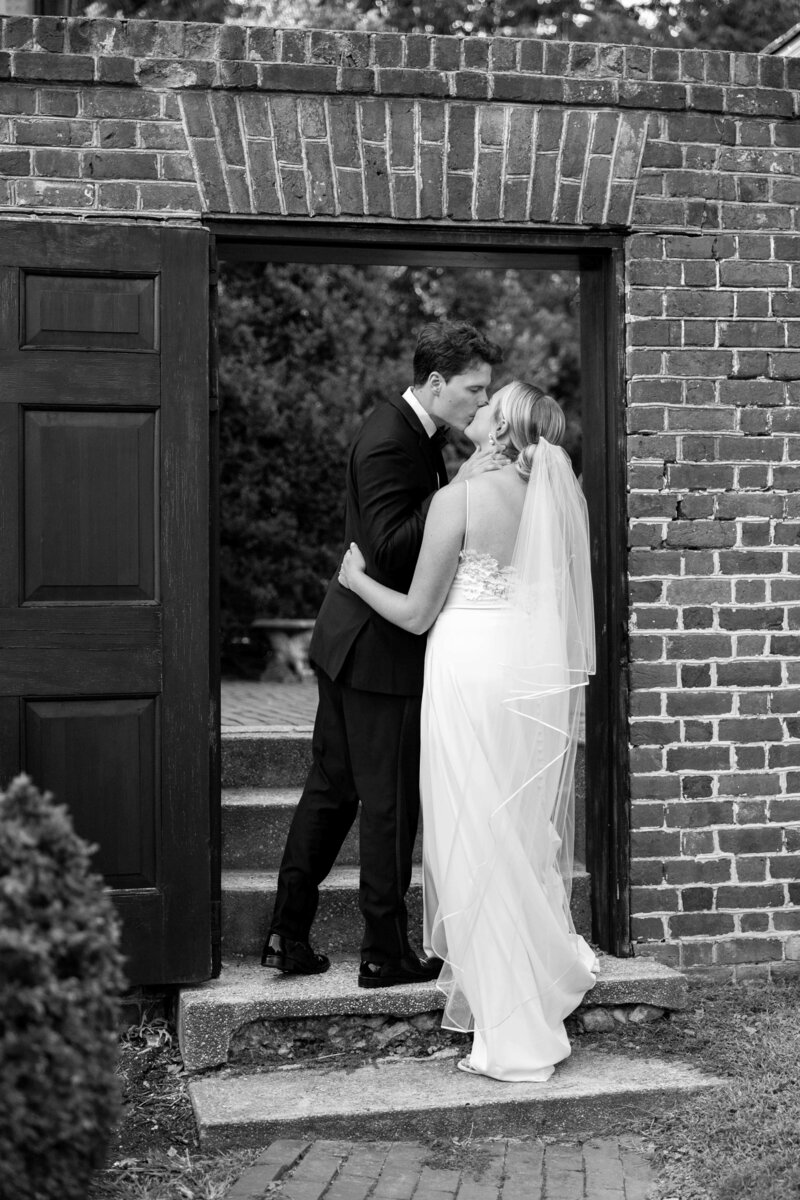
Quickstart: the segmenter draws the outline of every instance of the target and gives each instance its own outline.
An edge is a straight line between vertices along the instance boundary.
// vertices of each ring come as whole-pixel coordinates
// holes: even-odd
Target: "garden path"
[[[272,1144],[227,1193],[226,1200],[254,1200],[267,1194],[277,1200],[386,1200],[551,1200],[645,1200],[655,1176],[638,1139],[629,1135],[566,1143],[498,1139],[472,1143],[465,1163],[432,1165],[430,1150],[414,1142],[355,1142],[318,1140],[312,1144],[283,1139]]]
[[[221,687],[221,723],[223,731],[229,729],[240,732],[245,728],[261,728],[265,727],[296,730],[309,729],[313,726],[318,698],[316,678],[288,683],[231,680],[223,680]]]

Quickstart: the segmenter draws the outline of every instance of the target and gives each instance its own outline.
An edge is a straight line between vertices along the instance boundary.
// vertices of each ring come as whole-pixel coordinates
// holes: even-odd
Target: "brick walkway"
[[[473,1142],[465,1149],[471,1165],[461,1170],[437,1165],[435,1151],[414,1143],[316,1141],[312,1143],[286,1140],[274,1142],[228,1191],[225,1200],[262,1200],[266,1194],[279,1200],[405,1200],[645,1200],[655,1176],[637,1138],[625,1136],[598,1138],[579,1143],[545,1144],[538,1140]]]
[[[221,724],[223,729],[238,730],[268,727],[272,729],[291,730],[310,730],[313,726],[316,713],[318,696],[316,679],[312,678],[306,681],[284,683],[234,680],[221,682]]]
[[[223,729],[261,728],[265,727],[296,730],[301,729],[310,729],[313,725],[316,712],[318,695],[316,679],[301,682],[279,683],[263,683],[256,681],[223,681],[221,689],[221,724]]]

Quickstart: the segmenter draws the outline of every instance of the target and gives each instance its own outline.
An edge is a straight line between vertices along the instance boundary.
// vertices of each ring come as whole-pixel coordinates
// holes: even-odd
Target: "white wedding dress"
[[[544,1081],[571,1051],[563,1021],[594,984],[597,963],[592,949],[575,931],[568,906],[572,865],[574,749],[585,687],[585,670],[575,671],[567,638],[576,643],[575,631],[563,617],[564,590],[552,587],[550,551],[528,581],[533,607],[513,603],[516,567],[469,548],[469,519],[457,572],[442,610],[428,636],[421,727],[421,791],[423,818],[424,943],[426,952],[445,961],[438,985],[446,997],[443,1027],[473,1033],[469,1070],[506,1081]],[[541,525],[554,519],[546,503],[525,535],[542,541]]]

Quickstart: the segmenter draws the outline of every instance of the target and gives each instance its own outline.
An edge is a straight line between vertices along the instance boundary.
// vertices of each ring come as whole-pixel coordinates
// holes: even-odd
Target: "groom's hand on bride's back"
[[[452,483],[461,482],[490,471],[499,469],[508,464],[508,460],[502,453],[491,447],[481,450],[476,450],[471,457],[463,462],[456,474],[450,482]]]

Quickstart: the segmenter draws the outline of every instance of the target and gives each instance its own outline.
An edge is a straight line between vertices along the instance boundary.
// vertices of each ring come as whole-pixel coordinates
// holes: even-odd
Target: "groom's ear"
[[[445,382],[443,376],[438,372],[434,371],[429,376],[427,382],[427,386],[432,390],[435,395],[438,395],[442,388]]]

